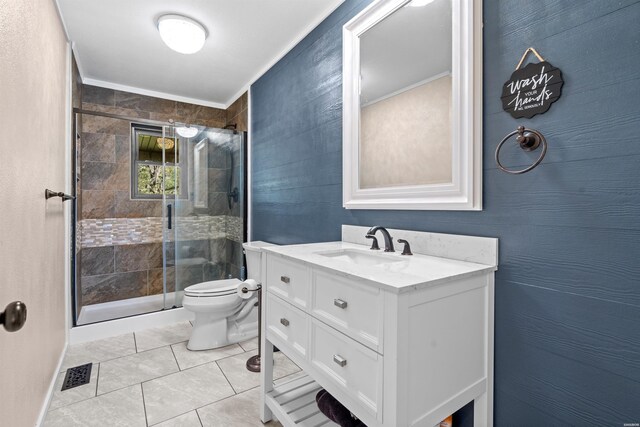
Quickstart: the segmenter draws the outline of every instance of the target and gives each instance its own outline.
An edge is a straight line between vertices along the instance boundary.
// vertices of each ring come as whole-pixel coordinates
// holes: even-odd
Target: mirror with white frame
[[[481,210],[482,149],[481,68],[482,61],[481,16],[482,0],[377,0],[343,27],[343,203],[347,209]]]

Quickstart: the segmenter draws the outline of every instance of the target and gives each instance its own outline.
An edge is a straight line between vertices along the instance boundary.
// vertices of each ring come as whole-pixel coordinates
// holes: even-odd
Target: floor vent
[[[68,369],[65,376],[61,390],[62,391],[83,385],[89,383],[90,381],[92,366],[92,362],[87,364],[78,366]]]

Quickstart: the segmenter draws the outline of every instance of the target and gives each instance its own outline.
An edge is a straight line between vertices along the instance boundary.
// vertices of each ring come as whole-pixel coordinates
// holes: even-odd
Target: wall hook
[[[523,174],[530,171],[539,165],[542,161],[546,154],[548,146],[547,142],[543,135],[538,131],[533,129],[528,129],[523,126],[518,126],[517,130],[514,131],[505,136],[498,145],[495,152],[495,159],[498,166],[504,172],[512,174]],[[542,143],[542,152],[536,161],[528,167],[520,170],[511,170],[506,168],[501,164],[499,156],[501,148],[510,138],[517,134],[516,141],[524,151],[535,151]]]

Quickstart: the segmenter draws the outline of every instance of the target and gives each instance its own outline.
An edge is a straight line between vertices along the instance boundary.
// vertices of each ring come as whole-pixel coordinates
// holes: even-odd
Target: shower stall
[[[230,278],[245,279],[242,243],[245,239],[245,163],[245,133],[193,124],[170,123],[141,118],[130,118],[98,111],[76,110],[75,191],[77,197],[75,205],[74,310],[75,325],[80,325],[180,307],[184,290],[187,286],[206,281]]]

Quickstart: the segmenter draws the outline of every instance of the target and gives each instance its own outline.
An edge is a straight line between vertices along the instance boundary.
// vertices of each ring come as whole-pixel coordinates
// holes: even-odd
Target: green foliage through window
[[[161,165],[150,165],[138,163],[138,194],[162,195],[163,168]],[[165,180],[165,194],[179,194],[180,176],[180,168],[176,166],[165,166],[164,171],[166,175]]]

